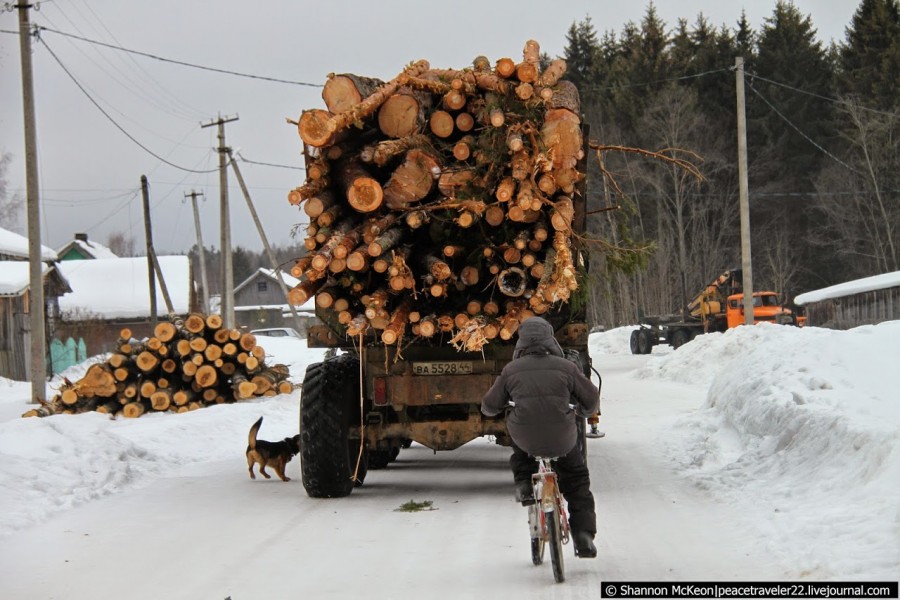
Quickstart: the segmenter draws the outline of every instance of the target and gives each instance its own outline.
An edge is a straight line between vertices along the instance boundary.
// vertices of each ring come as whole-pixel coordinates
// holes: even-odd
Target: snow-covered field
[[[365,484],[345,500],[316,501],[306,497],[299,482],[299,459],[289,464],[290,483],[248,480],[243,455],[248,427],[261,415],[266,418],[259,436],[274,440],[297,432],[299,393],[177,414],[152,414],[131,421],[90,414],[21,420],[31,391],[28,384],[0,379],[0,598],[218,598],[285,597],[286,593],[348,597],[361,594],[448,597],[524,596],[598,597],[600,580],[847,580],[896,580],[900,565],[900,320],[843,332],[762,325],[699,337],[676,352],[658,346],[650,356],[632,356],[628,350],[629,327],[591,335],[591,355],[603,378],[603,439],[589,441],[589,459],[600,520],[597,561],[567,559],[568,583],[554,588],[549,570],[529,565],[524,515],[512,500],[506,450],[480,440],[453,452],[435,454],[416,444],[385,471],[370,472]],[[264,340],[272,360],[290,365],[292,381],[301,382],[306,365],[324,354],[291,340]],[[437,510],[400,519],[392,510],[413,496],[434,499]],[[98,515],[131,515],[127,525]],[[81,364],[66,375],[73,380],[87,367]],[[65,563],[79,562],[77,573]]]

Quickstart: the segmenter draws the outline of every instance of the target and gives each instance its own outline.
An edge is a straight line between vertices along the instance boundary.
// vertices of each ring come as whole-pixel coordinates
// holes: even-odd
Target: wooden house
[[[274,270],[261,268],[234,288],[234,307],[236,324],[251,329],[278,327],[293,327],[304,337],[309,324],[315,320],[314,307],[311,302],[302,307],[295,307],[299,318],[295,321],[292,317],[289,305],[276,277]],[[280,273],[288,290],[299,284],[299,280],[285,273]]]
[[[0,377],[23,381],[30,380],[31,329],[30,324],[30,269],[28,239],[16,233],[0,228]],[[59,310],[59,296],[71,291],[68,283],[54,265],[57,255],[52,249],[41,246],[45,320],[45,332],[48,342],[54,336]],[[48,360],[48,369],[53,364]]]
[[[74,290],[60,301],[60,322],[57,328],[62,341],[71,336],[76,342],[83,339],[88,356],[110,351],[115,347],[121,329],[128,328],[137,339],[152,335],[152,326],[147,257],[71,260],[59,263],[59,268]],[[173,307],[175,316],[183,317],[197,309],[189,258],[185,256],[159,256],[158,259]],[[157,318],[161,320],[169,316],[162,290],[157,280],[156,298]]]
[[[89,240],[87,233],[75,233],[75,239],[56,251],[60,261],[96,259],[117,258],[119,257],[107,247],[94,241]]]
[[[848,329],[862,325],[879,323],[885,321],[900,319],[900,271],[896,271],[843,283],[798,295],[794,302],[805,309],[809,325],[838,329]]]

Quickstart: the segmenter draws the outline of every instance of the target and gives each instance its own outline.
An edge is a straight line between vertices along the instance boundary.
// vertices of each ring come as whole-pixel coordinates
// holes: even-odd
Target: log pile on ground
[[[584,152],[577,88],[562,78],[567,67],[563,60],[554,60],[541,72],[538,43],[528,40],[520,63],[505,57],[492,64],[482,56],[463,70],[434,69],[424,60],[412,63],[389,82],[351,74],[329,75],[322,93],[327,109],[306,110],[296,122],[306,155],[307,180],[287,195],[290,203],[302,206],[310,221],[305,242],[308,252],[291,270],[302,282],[290,292],[290,302],[299,306],[314,296],[317,307],[328,310],[349,336],[363,335],[391,346],[413,338],[451,341],[458,349],[477,350],[493,339],[510,340],[524,318],[553,310],[579,286],[576,262],[573,258],[573,221]]]
[[[185,412],[214,404],[229,403],[262,396],[272,396],[293,391],[293,386],[287,379],[289,372],[285,365],[266,365],[264,351],[253,334],[222,327],[222,318],[218,315],[205,316],[195,313],[182,320],[159,322],[153,336],[140,341],[133,338],[129,329],[121,330],[116,351],[104,362],[90,366],[83,378],[75,382],[66,381],[54,398],[40,407],[26,412],[23,417],[81,413],[94,410],[98,412],[135,417],[152,412]]]

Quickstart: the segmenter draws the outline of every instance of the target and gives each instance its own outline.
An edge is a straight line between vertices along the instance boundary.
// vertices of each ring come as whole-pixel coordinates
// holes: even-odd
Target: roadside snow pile
[[[591,334],[589,337],[589,351],[591,355],[631,353],[629,343],[631,332],[638,328],[635,326],[624,326],[607,331]]]
[[[640,375],[710,384],[706,401],[697,413],[680,421],[668,450],[689,477],[727,502],[746,503],[748,513],[760,513],[753,520],[769,530],[767,550],[780,555],[813,579],[839,573],[862,579],[896,571],[900,556],[897,486],[900,479],[900,368],[900,320],[846,331],[772,326],[741,327],[723,334],[702,336],[668,356],[648,364]]]
[[[668,346],[670,352],[660,359],[648,361],[645,366],[635,372],[635,377],[670,380],[697,385],[709,385],[717,373],[731,368],[730,364],[732,360],[743,355],[743,346],[761,340],[777,326],[763,323],[755,327],[753,333],[762,336],[745,339],[743,326],[723,333],[711,333],[698,336],[675,351]]]
[[[182,414],[146,414],[139,419],[115,419],[93,412],[76,415],[58,415],[42,418],[19,418],[30,407],[31,384],[0,378],[0,537],[46,519],[52,514],[173,472],[182,466],[226,459],[242,462],[249,428],[260,415],[266,417],[259,436],[264,439],[277,440],[297,433],[299,421],[299,389],[288,395],[214,406]],[[306,348],[306,340],[261,338],[257,341],[266,351],[266,362],[286,364],[290,370],[290,380],[298,384],[302,382],[307,364],[323,360],[324,350]],[[66,377],[71,380],[81,379],[91,364],[105,361],[108,355],[96,356],[57,375],[48,383],[48,395],[53,394]]]
[[[102,414],[58,415],[42,418],[14,418],[0,423],[0,537],[45,520],[51,515],[77,505],[174,472],[182,466],[226,459],[243,465],[249,427],[260,415],[266,417],[259,436],[264,439],[277,440],[297,433],[299,418],[299,394],[298,390],[293,393],[263,400],[220,405],[182,414],[147,414],[138,419],[110,419]],[[22,384],[24,395],[13,402],[4,401],[2,406],[24,406],[29,396],[29,384]]]

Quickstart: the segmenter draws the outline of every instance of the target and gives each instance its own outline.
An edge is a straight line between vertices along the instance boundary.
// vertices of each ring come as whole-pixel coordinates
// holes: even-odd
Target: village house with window
[[[292,317],[287,300],[276,278],[275,270],[261,268],[234,288],[234,302],[235,318],[237,325],[253,329],[280,327],[292,327],[305,337],[309,325],[315,321],[314,306],[312,300],[303,306],[295,308],[299,318],[295,321]],[[285,273],[280,274],[288,290],[299,284],[299,280]]]
[[[31,347],[30,312],[30,268],[28,239],[16,233],[0,228],[0,377],[23,381],[31,378],[29,359]],[[45,332],[48,342],[54,335],[59,307],[58,300],[60,296],[72,291],[68,283],[56,267],[57,254],[51,249],[43,246],[41,251],[45,320]],[[52,368],[49,360],[47,368]]]

